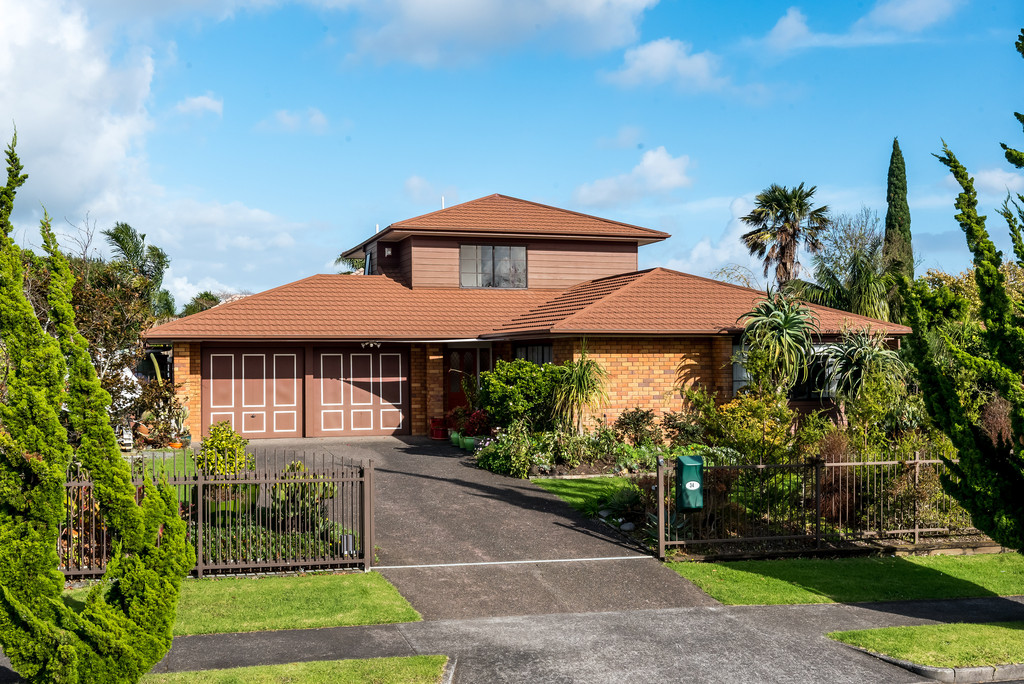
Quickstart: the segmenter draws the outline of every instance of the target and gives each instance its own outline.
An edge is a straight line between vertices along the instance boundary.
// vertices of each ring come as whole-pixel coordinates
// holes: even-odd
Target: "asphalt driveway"
[[[528,481],[511,479],[476,468],[470,455],[445,443],[413,438],[266,440],[252,443],[260,449],[289,449],[330,452],[338,458],[374,460],[377,562],[381,571],[428,620],[718,605],[700,590],[620,538],[613,530],[595,521],[585,519],[558,498]]]

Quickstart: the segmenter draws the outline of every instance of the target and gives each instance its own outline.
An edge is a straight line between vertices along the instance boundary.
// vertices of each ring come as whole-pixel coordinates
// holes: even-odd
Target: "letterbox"
[[[677,458],[676,477],[676,499],[677,511],[686,512],[702,510],[703,506],[703,458],[699,456],[681,456]]]

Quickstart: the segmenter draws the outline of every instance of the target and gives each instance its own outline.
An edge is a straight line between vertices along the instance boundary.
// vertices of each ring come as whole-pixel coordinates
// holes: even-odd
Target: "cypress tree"
[[[910,279],[914,278],[914,263],[911,236],[911,220],[907,197],[907,185],[904,159],[896,137],[894,137],[887,181],[887,210],[885,218],[885,229],[883,253],[884,260],[895,265],[897,271]]]
[[[111,399],[100,385],[85,342],[75,325],[71,294],[74,279],[64,254],[60,252],[47,215],[40,227],[50,276],[47,297],[52,334],[45,332],[24,292],[22,252],[11,237],[10,217],[16,192],[26,179],[12,142],[7,149],[8,181],[0,190],[0,353],[6,369],[5,394],[0,402],[0,645],[16,671],[28,682],[136,682],[169,650],[181,579],[195,563],[194,552],[186,542],[186,526],[180,518],[173,488],[147,485],[138,504],[127,461],[120,454],[107,411]],[[114,552],[101,582],[93,588],[79,613],[62,602],[63,579],[56,550],[60,524],[66,515],[65,472],[74,463],[89,471],[94,493],[114,543]]]

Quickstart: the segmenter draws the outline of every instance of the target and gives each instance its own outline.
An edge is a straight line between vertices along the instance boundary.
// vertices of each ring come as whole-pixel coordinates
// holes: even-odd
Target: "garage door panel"
[[[298,427],[297,413],[294,411],[274,411],[273,430],[274,433],[292,433],[296,431]]]
[[[374,409],[354,409],[350,411],[352,426],[352,430],[359,431],[372,431],[374,426],[373,416],[374,414]]]
[[[364,353],[354,353],[349,355],[350,361],[350,377],[349,382],[351,390],[351,404],[355,406],[365,406],[374,404],[373,385],[373,355]]]
[[[382,430],[400,430],[403,426],[403,413],[401,409],[380,409],[380,425]]]
[[[325,432],[342,432],[345,428],[345,410],[333,409],[326,409],[321,412],[321,429]]]
[[[402,405],[402,360],[400,354],[392,353],[380,353],[380,400],[393,405]]]
[[[343,375],[344,363],[344,355],[340,353],[321,353],[320,358],[320,401],[322,406],[339,406],[344,405],[344,379]]]
[[[235,358],[233,354],[211,354],[209,364],[210,372],[210,408],[234,408],[234,381],[235,377],[234,366]]]
[[[274,354],[274,406],[297,406],[298,390],[297,358],[296,354]]]
[[[317,385],[307,390],[312,404],[306,411],[306,434],[313,436],[388,435],[408,431],[408,390],[406,372],[408,361],[404,351],[380,351],[363,347],[340,346],[315,348],[312,381]]]
[[[242,354],[242,407],[266,407],[266,354]]]
[[[266,431],[266,413],[262,411],[256,412],[245,411],[242,415],[242,433],[250,432],[261,433]]]

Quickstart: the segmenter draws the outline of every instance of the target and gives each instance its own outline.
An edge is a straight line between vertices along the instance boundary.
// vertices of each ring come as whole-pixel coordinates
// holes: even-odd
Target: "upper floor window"
[[[526,246],[461,245],[460,250],[460,286],[468,288],[527,288],[527,267]]]

